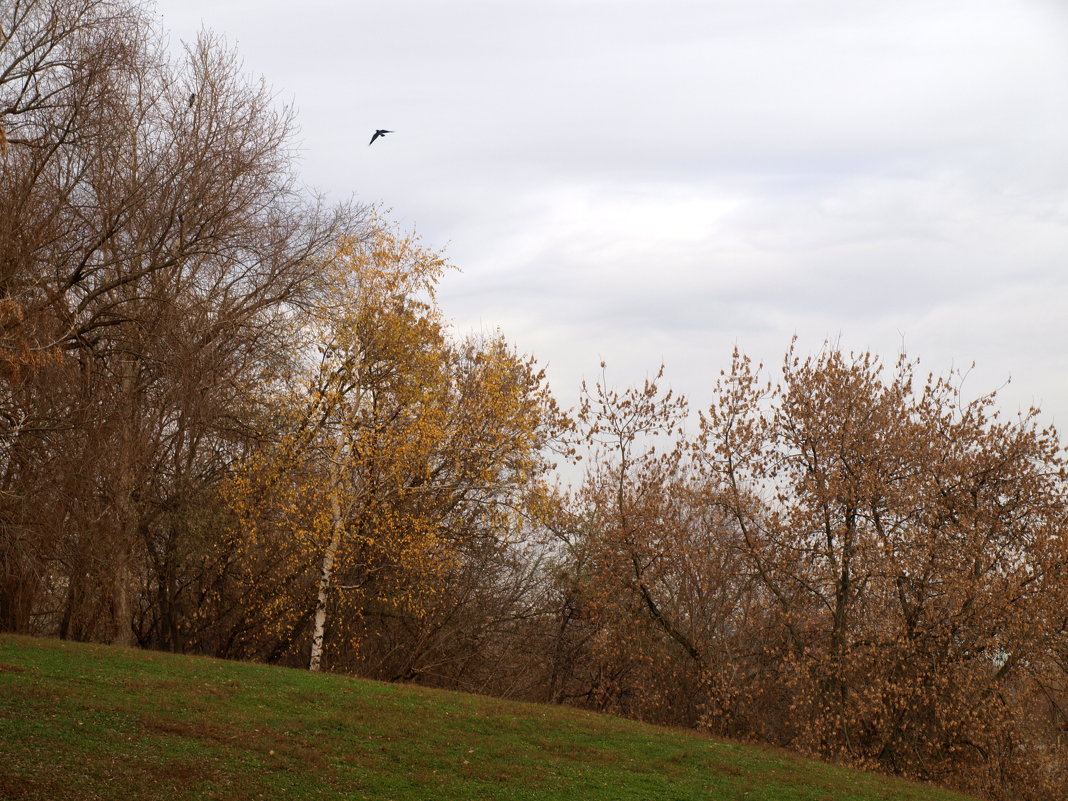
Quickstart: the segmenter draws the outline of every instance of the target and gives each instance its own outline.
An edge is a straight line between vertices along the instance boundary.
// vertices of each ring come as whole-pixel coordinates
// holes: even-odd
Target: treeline
[[[433,293],[448,266],[440,256],[359,205],[330,207],[302,191],[291,166],[293,117],[209,34],[173,58],[144,6],[124,0],[5,0],[0,20],[0,629],[288,664],[592,708],[781,745],[876,770],[951,784],[992,798],[1056,799],[1068,782],[1068,475],[1058,434],[1039,425],[1036,412],[1000,419],[994,394],[967,401],[952,377],[925,377],[906,359],[892,366],[830,346],[808,359],[790,349],[774,381],[739,353],[717,380],[712,404],[695,414],[657,378],[626,391],[593,384],[570,415],[558,408],[539,368],[498,335],[460,339],[449,329]],[[583,453],[583,479],[567,491],[554,484],[554,463]]]
[[[1036,424],[1035,411],[1007,422],[998,418],[995,394],[967,402],[951,378],[917,377],[915,363],[902,359],[891,369],[869,354],[848,355],[833,347],[803,359],[791,347],[775,382],[739,353],[715,385],[715,397],[690,438],[683,434],[687,405],[653,382],[619,394],[595,387],[583,408],[584,429],[602,453],[555,533],[567,545],[566,578],[576,612],[570,623],[580,659],[568,674],[568,694],[592,692],[605,708],[668,722],[690,722],[731,737],[756,738],[873,769],[947,783],[988,797],[1057,798],[1068,788],[1068,604],[1068,474],[1057,434]],[[653,434],[666,439],[666,445],[645,444]]]

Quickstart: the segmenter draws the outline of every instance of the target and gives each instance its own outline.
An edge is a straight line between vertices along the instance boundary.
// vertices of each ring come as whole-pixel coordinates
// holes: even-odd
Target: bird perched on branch
[[[382,129],[377,129],[374,133],[369,143],[369,147],[376,139],[383,136],[388,133],[392,133],[393,131]]]

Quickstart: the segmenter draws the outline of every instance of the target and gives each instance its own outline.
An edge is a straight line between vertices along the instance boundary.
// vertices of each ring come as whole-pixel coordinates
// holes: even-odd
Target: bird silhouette
[[[188,107],[191,108],[194,106],[196,99],[196,93],[191,93],[188,100]]]
[[[393,131],[382,129],[377,129],[374,133],[369,143],[369,147],[376,139],[383,136],[388,133],[392,133]]]

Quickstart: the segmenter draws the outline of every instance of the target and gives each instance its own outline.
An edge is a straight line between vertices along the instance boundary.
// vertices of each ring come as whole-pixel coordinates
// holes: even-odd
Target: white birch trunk
[[[342,490],[339,465],[335,461],[331,470],[331,537],[321,562],[309,665],[309,671],[319,671],[324,647],[325,628],[329,596],[332,585],[332,576],[335,558],[341,540],[343,527],[342,509],[340,494]]]

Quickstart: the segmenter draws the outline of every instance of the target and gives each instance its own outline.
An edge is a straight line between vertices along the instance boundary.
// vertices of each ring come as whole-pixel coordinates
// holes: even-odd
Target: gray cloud
[[[664,359],[675,387],[700,397],[736,342],[764,361],[777,362],[793,333],[815,351],[826,337],[893,357],[902,344],[934,370],[978,362],[969,383],[978,393],[1014,376],[1004,395],[1008,409],[1040,400],[1050,419],[1068,420],[1068,371],[1065,362],[1068,237],[1068,12],[1054,0],[964,0],[882,3],[770,0],[662,3],[561,0],[450,3],[312,0],[298,10],[279,0],[166,0],[159,5],[165,25],[186,38],[202,23],[227,35],[247,61],[300,108],[305,179],[335,196],[382,203],[433,246],[443,246],[464,272],[447,278],[441,299],[460,330],[501,327],[512,340],[544,360],[565,401],[604,357],[621,383],[640,379]],[[368,149],[368,133],[385,125],[398,133]]]

